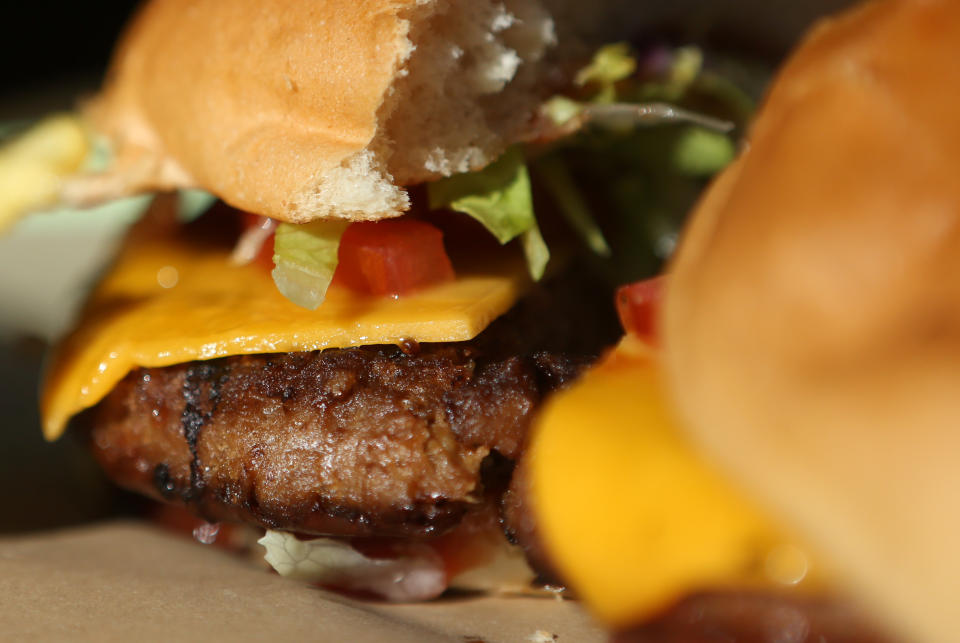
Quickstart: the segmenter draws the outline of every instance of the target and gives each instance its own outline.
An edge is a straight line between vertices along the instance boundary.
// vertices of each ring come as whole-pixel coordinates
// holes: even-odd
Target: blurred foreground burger
[[[547,405],[528,449],[523,494],[536,531],[527,535],[603,621],[641,641],[764,641],[879,640],[875,631],[823,602],[825,586],[852,591],[881,623],[908,640],[952,642],[957,636],[958,524],[955,509],[960,493],[954,460],[958,441],[957,242],[960,200],[953,159],[960,148],[956,56],[960,49],[960,4],[944,0],[888,0],[869,3],[817,25],[782,70],[752,126],[741,156],[717,179],[697,206],[663,283],[641,283],[620,293],[630,335],[601,365]],[[575,465],[586,475],[574,481],[569,473]]]

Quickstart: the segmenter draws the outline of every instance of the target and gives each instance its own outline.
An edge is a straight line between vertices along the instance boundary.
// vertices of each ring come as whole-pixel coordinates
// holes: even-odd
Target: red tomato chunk
[[[651,343],[655,343],[657,334],[656,324],[664,283],[664,277],[660,276],[619,287],[616,293],[616,302],[618,314],[625,331],[634,334]]]
[[[444,248],[442,232],[431,224],[414,219],[401,218],[372,222],[358,222],[349,226],[342,237],[338,254],[339,262],[334,279],[355,290],[376,295],[402,295],[434,284],[452,280],[455,274]]]

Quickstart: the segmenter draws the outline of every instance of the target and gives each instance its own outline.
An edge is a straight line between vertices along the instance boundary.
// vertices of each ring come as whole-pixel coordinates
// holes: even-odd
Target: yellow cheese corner
[[[693,591],[745,587],[817,587],[810,557],[692,450],[670,416],[660,386],[656,361],[652,351],[630,337],[604,362],[547,405],[535,429],[528,452],[531,481],[531,499],[543,543],[555,566],[597,617],[613,627],[628,627]]]
[[[304,351],[415,340],[419,342],[464,341],[474,338],[493,320],[511,307],[530,284],[523,262],[505,255],[497,266],[485,261],[482,269],[461,271],[456,280],[397,299],[366,296],[332,286],[323,305],[314,312],[296,306],[279,294],[269,274],[259,266],[231,266],[227,249],[191,244],[181,238],[139,240],[127,245],[108,276],[93,294],[81,324],[62,344],[49,369],[41,402],[44,434],[49,441],[59,438],[71,416],[98,403],[128,372],[137,367],[155,367],[241,354]]]

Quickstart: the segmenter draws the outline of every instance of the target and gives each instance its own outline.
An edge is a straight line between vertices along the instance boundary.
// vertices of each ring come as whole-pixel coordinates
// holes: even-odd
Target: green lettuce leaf
[[[276,228],[273,260],[275,265],[272,276],[279,291],[296,305],[315,310],[324,300],[338,262],[338,250],[341,237],[350,222],[330,221],[317,221],[305,224],[280,223]]]
[[[519,148],[515,146],[510,148],[496,161],[480,171],[455,175],[429,184],[428,192],[431,209],[447,208],[467,214],[477,220],[502,244],[522,235],[530,273],[536,279],[541,278],[550,255],[538,230],[534,212],[530,179],[523,155]]]

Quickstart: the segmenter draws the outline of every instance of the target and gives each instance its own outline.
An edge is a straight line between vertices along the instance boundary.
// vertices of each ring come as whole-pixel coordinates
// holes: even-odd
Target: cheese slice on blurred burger
[[[655,351],[630,334],[615,351],[568,390],[549,401],[536,425],[528,452],[531,478],[530,495],[540,537],[553,565],[598,618],[612,627],[632,626],[683,597],[700,590],[771,588],[781,590],[819,588],[824,573],[810,556],[695,451],[671,416],[661,385]]]

